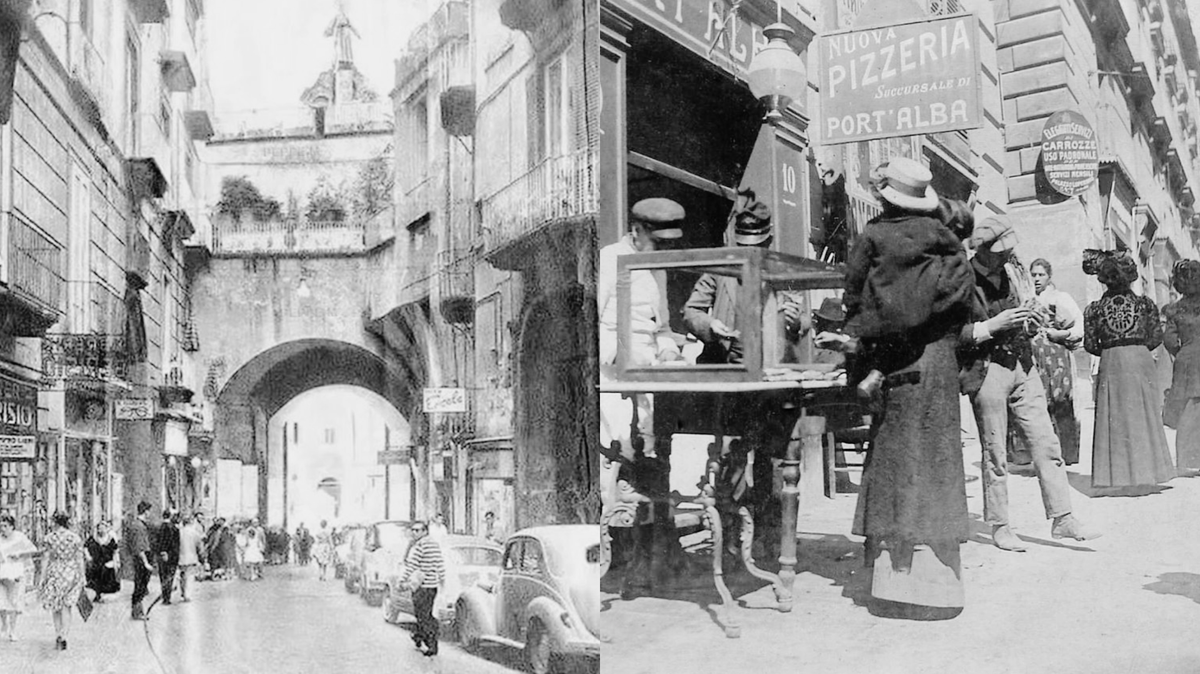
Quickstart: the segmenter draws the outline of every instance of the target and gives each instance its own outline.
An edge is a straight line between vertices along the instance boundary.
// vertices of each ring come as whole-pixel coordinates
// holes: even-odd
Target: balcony
[[[227,215],[218,215],[212,224],[212,250],[215,255],[266,255],[337,254],[360,254],[366,252],[365,234],[366,230],[365,223],[357,219],[338,221],[281,220],[259,221],[247,214],[237,221]]]
[[[40,336],[59,319],[63,284],[62,267],[62,247],[14,215],[9,219],[8,256],[6,267],[7,277],[0,280],[0,315],[5,325],[15,336],[32,337]]]
[[[202,83],[189,92],[187,108],[184,113],[184,122],[189,135],[193,141],[208,141],[215,133],[211,114],[214,108],[210,88],[206,83]]]
[[[598,194],[596,154],[593,150],[582,150],[571,154],[546,159],[530,171],[483,201],[481,205],[481,221],[485,231],[487,253],[489,257],[552,225],[573,222],[581,219],[594,217],[598,210]]]
[[[434,267],[438,293],[437,300],[439,309],[444,319],[449,323],[458,325],[471,324],[474,320],[475,298],[475,287],[474,272],[477,259],[469,250],[440,250]]]
[[[190,403],[197,389],[196,378],[191,357],[186,354],[178,354],[172,358],[162,374],[161,384],[157,388],[161,404],[165,407],[177,404],[185,404]]]
[[[170,14],[169,8],[167,0],[129,0],[129,6],[133,13],[138,23],[143,24],[158,23],[162,23]]]
[[[128,363],[126,343],[123,334],[58,333],[44,335],[41,341],[43,376],[51,382],[63,382],[66,388],[81,390],[106,390],[123,388],[128,377]]]
[[[196,87],[196,79],[186,54],[182,51],[175,51],[165,50],[160,53],[160,62],[163,79],[170,91],[175,92],[189,92]]]

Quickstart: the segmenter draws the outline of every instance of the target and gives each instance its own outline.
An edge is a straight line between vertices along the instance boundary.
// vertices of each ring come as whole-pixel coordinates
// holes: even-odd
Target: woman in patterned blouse
[[[1084,346],[1088,353],[1100,356],[1095,413],[1092,471],[1093,488],[1159,485],[1176,476],[1161,420],[1161,395],[1157,385],[1156,367],[1151,351],[1162,343],[1162,330],[1157,307],[1150,299],[1134,294],[1130,285],[1139,277],[1136,264],[1127,251],[1112,252],[1086,251],[1084,259],[1084,273],[1093,274],[1108,288],[1100,300],[1089,304],[1084,313]]]
[[[1177,466],[1180,470],[1200,468],[1200,261],[1185,260],[1175,263],[1171,279],[1173,287],[1184,296],[1180,299],[1163,307],[1162,313],[1165,323],[1164,346],[1174,359],[1172,385],[1165,399],[1163,418],[1166,425],[1176,430],[1176,444]]]

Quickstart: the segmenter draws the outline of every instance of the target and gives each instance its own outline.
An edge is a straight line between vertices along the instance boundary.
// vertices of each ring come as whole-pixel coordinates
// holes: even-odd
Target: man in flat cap
[[[653,251],[662,242],[681,238],[685,210],[676,202],[663,198],[651,198],[638,201],[630,211],[629,232],[618,241],[602,248],[599,253],[598,274],[599,353],[602,381],[612,379],[617,352],[617,258],[624,255]],[[678,360],[682,357],[669,325],[665,276],[661,271],[635,270],[630,273],[630,359],[632,365],[643,366]],[[632,411],[629,403],[619,394],[601,394],[601,443],[607,449],[614,440],[621,442],[621,452],[631,459],[633,452],[630,426]],[[652,397],[648,395],[637,395],[638,424],[644,443],[644,451],[653,455]]]
[[[1022,551],[1026,548],[1010,528],[1007,481],[1007,428],[1010,416],[1030,443],[1047,519],[1053,519],[1051,534],[1054,539],[1070,538],[1081,541],[1098,537],[1101,533],[1087,526],[1072,514],[1070,491],[1060,445],[1049,416],[1044,388],[1035,364],[1030,341],[1037,328],[1038,315],[1030,305],[1023,302],[1018,292],[1019,270],[1013,252],[1017,237],[1007,216],[991,216],[976,226],[967,243],[975,252],[972,262],[978,294],[973,321],[964,327],[961,340],[965,365],[961,382],[973,405],[983,451],[984,518],[992,527],[994,545],[1004,550]]]

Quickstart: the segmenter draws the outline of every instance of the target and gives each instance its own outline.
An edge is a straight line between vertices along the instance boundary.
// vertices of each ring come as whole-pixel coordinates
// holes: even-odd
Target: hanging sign
[[[154,408],[152,399],[118,399],[114,401],[115,407],[115,418],[118,420],[152,420],[154,417]]]
[[[1099,163],[1097,138],[1094,130],[1085,117],[1073,111],[1065,110],[1054,114],[1047,121],[1042,132],[1042,158],[1043,170],[1049,184],[1058,192],[1067,196],[1077,196],[1087,191],[1097,179]]]
[[[377,452],[377,463],[383,465],[393,465],[398,464],[403,465],[407,465],[412,457],[412,449],[405,447],[391,448]]]
[[[817,74],[820,91],[818,130],[821,143],[830,144],[976,128],[983,126],[977,20],[973,13],[917,22],[824,34],[819,40],[820,67]]]
[[[26,436],[0,435],[0,461],[23,460],[32,460],[36,458],[36,436]]]
[[[423,393],[423,412],[428,413],[444,413],[467,412],[466,390],[462,388],[424,388]]]
[[[0,434],[22,435],[34,433],[36,429],[37,411],[37,390],[36,386],[11,378],[0,376]]]

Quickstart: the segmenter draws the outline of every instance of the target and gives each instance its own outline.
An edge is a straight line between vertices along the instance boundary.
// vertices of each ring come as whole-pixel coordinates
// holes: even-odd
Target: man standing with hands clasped
[[[400,579],[400,584],[412,587],[413,605],[417,620],[417,626],[412,637],[417,648],[421,649],[423,643],[425,647],[424,655],[431,657],[438,654],[439,623],[433,612],[434,603],[439,587],[443,584],[445,573],[444,562],[440,544],[428,535],[428,526],[425,522],[419,521],[412,525],[411,531],[414,537],[414,541],[407,554],[404,571]]]
[[[983,452],[984,520],[992,526],[994,545],[1003,550],[1022,552],[1026,549],[1010,528],[1007,483],[1007,426],[1010,415],[1030,444],[1047,518],[1053,520],[1051,534],[1054,539],[1070,538],[1082,541],[1099,537],[1101,533],[1081,523],[1072,513],[1070,491],[1060,445],[1049,418],[1044,387],[1033,359],[1031,337],[1036,331],[1037,314],[1018,292],[1018,263],[1013,253],[1017,237],[1006,216],[991,216],[978,225],[966,243],[976,252],[972,260],[978,294],[973,321],[964,327],[961,340],[964,369],[960,381],[973,406]]]

